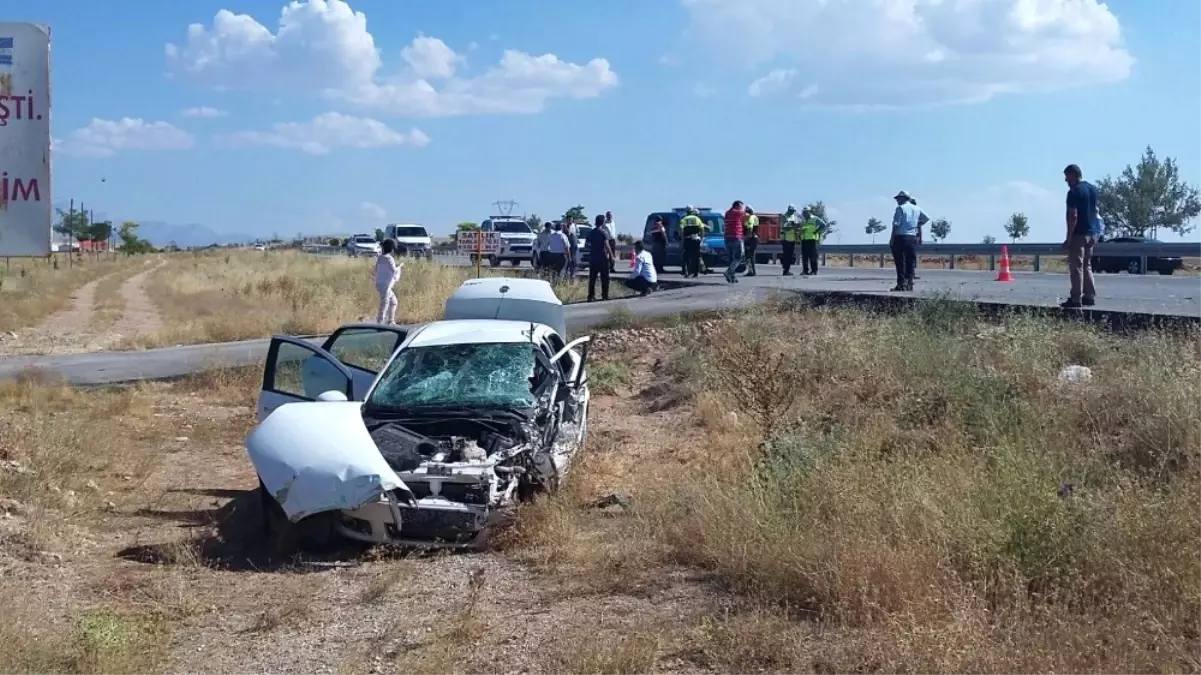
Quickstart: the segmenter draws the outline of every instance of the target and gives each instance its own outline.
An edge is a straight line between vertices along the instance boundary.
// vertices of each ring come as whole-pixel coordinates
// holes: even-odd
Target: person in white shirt
[[[533,248],[535,256],[535,268],[544,269],[548,267],[547,254],[547,244],[552,228],[552,223],[548,221],[543,223],[543,228],[536,236]]]
[[[384,324],[395,324],[395,317],[398,306],[398,299],[393,289],[400,278],[402,268],[404,263],[399,263],[394,256],[396,249],[396,242],[389,237],[381,243],[381,252],[376,261],[374,273],[376,288],[380,297],[379,309],[377,313],[377,323]]]
[[[643,241],[635,241],[634,246],[635,254],[634,267],[629,277],[624,280],[624,285],[644,296],[648,294],[657,287],[657,276],[652,255],[644,249]]]
[[[611,211],[606,211],[605,216],[605,232],[615,252],[617,247],[615,225]],[[614,272],[616,260],[615,257],[610,259],[610,272]]]
[[[564,232],[567,224],[561,223],[551,231],[546,241],[547,263],[553,276],[557,277],[562,274],[566,265],[567,255],[570,249],[570,243],[568,237]]]

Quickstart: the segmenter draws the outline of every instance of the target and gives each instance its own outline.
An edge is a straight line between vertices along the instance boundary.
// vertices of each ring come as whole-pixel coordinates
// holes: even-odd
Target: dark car
[[[1157,272],[1162,275],[1170,275],[1176,270],[1182,268],[1184,262],[1178,257],[1146,256],[1146,270],[1142,270],[1142,257],[1127,255],[1099,255],[1095,253],[1091,259],[1091,265],[1094,272],[1111,272],[1115,273],[1126,271],[1131,274],[1142,274],[1148,272]],[[1137,236],[1124,236],[1103,240],[1095,250],[1104,251],[1105,244],[1147,244],[1149,248],[1164,243],[1154,238]]]

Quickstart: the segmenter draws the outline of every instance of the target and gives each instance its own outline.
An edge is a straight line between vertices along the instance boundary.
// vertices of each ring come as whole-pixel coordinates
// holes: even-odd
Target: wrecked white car
[[[445,319],[413,328],[368,324],[345,325],[319,345],[302,338],[275,336],[270,345],[258,406],[260,423],[246,440],[247,453],[260,479],[260,497],[272,528],[302,535],[301,544],[338,535],[363,542],[416,546],[482,548],[492,526],[519,501],[559,488],[586,437],[589,394],[586,365],[588,336],[567,342],[562,304],[546,281],[508,278],[469,280],[446,303]]]

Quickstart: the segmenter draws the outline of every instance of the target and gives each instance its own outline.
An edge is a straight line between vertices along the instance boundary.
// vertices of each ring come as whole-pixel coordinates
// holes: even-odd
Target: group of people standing
[[[541,231],[537,234],[534,245],[534,265],[536,269],[545,271],[552,277],[564,275],[572,277],[576,274],[581,243],[575,223],[568,220],[555,222],[543,222]],[[594,230],[602,230],[611,250],[615,248],[615,236],[611,211],[606,211],[604,215],[597,215]],[[612,255],[610,259],[609,271],[613,271]]]

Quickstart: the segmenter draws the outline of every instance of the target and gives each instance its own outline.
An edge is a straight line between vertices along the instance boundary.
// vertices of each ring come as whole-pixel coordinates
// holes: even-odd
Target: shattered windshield
[[[528,342],[455,344],[408,348],[399,353],[380,377],[380,382],[365,403],[370,406],[385,408],[438,405],[497,407],[533,407],[535,402],[531,387],[535,366],[534,345]]]

